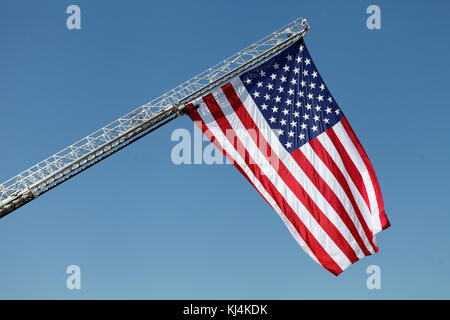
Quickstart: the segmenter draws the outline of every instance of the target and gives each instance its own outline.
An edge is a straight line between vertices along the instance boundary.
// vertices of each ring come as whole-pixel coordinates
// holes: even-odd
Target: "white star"
[[[307,110],[310,110],[312,108],[310,104],[309,103],[305,105],[307,106],[305,106]]]
[[[279,67],[280,66],[276,63],[274,63],[273,66],[274,69],[278,69]]]
[[[291,89],[288,90],[289,95],[293,95],[295,91],[291,88]]]
[[[292,59],[292,56],[291,55],[287,55],[286,59],[289,61],[293,60]]]
[[[313,99],[313,95],[314,94],[310,93],[307,95],[308,99]]]
[[[294,79],[290,79],[292,80],[290,81],[292,85],[293,85],[297,84],[297,80],[293,78]]]
[[[306,121],[307,120],[309,119],[309,115],[308,114],[304,114],[303,117]]]
[[[291,127],[296,127],[297,125],[298,124],[294,121],[293,121],[290,123]]]
[[[269,90],[273,89],[273,84],[270,83],[266,86],[268,89]]]
[[[304,47],[302,44],[299,48],[299,51],[302,52]]]
[[[255,98],[258,97],[259,97],[260,93],[257,91],[256,90],[253,94]]]
[[[312,62],[311,61],[310,59],[305,59],[305,64],[308,65]]]
[[[291,137],[295,136],[294,135],[294,133],[292,130],[288,132],[288,136]]]
[[[285,119],[281,119],[280,121],[281,125],[286,125],[286,120]]]
[[[315,83],[313,82],[311,82],[309,86],[312,90],[313,89],[315,88]]]
[[[262,110],[266,110],[268,106],[266,105],[268,104],[263,103],[261,106]]]
[[[330,96],[327,100],[331,103],[332,102],[332,98]]]
[[[305,134],[301,133],[300,132],[299,137],[302,141],[305,137]]]
[[[284,131],[285,130],[279,129],[277,131],[278,135],[283,135]]]
[[[302,57],[298,56],[296,59],[296,62],[299,63],[302,61]]]
[[[289,70],[289,66],[285,65],[283,68],[285,72],[288,72]]]
[[[259,74],[261,76],[259,77],[264,77],[266,74],[262,69]]]
[[[286,77],[282,76],[281,79],[282,82],[286,82]]]
[[[297,108],[301,107],[301,102],[299,101],[296,102],[296,107],[299,107]]]
[[[266,93],[264,97],[266,99],[264,100],[269,100],[270,99],[270,95]]]
[[[314,125],[313,127],[312,125],[312,131],[314,132],[318,130],[318,127]]]
[[[325,118],[324,121],[324,123],[328,124],[329,123],[329,119],[327,118]]]
[[[272,111],[273,113],[278,112],[278,108],[279,107],[275,106],[273,108],[272,106]]]
[[[274,118],[273,116],[268,120],[272,123],[274,123],[276,119],[277,118]]]
[[[284,88],[280,86],[279,87],[277,90],[281,93],[284,92]]]
[[[317,115],[314,116],[314,121],[317,121],[321,118]]]
[[[262,84],[262,82],[258,82],[257,85],[257,87],[262,87],[263,82]]]
[[[272,73],[270,76],[271,80],[275,80],[276,78],[276,74]]]
[[[336,115],[339,115],[340,114],[340,110],[338,109],[335,110]]]
[[[277,95],[274,99],[276,103],[280,102],[281,100],[282,99],[278,96]]]
[[[288,104],[288,106],[292,104],[292,100],[291,99],[287,99],[285,102],[287,106]]]
[[[320,85],[320,89],[323,91],[325,88],[324,84],[323,83]]]
[[[333,110],[329,107],[325,109],[325,111],[327,114],[331,113],[331,110]]]
[[[323,101],[323,96],[321,95],[318,96],[318,101]]]
[[[315,70],[312,74],[313,78],[316,78],[318,76],[316,71]]]
[[[286,145],[286,148],[291,148],[292,147],[292,143],[288,142],[284,145]]]
[[[284,108],[282,112],[285,116],[286,115],[289,113],[289,110],[285,109]]]
[[[294,117],[299,117],[299,112],[295,111],[296,112],[293,112]]]
[[[303,123],[301,125],[301,129],[306,129],[307,128],[307,124]]]
[[[317,112],[321,111],[321,108],[318,104],[315,108]]]
[[[302,91],[300,91],[299,94],[300,97],[304,97],[304,92]]]
[[[308,70],[304,70],[303,73],[304,76],[308,76]]]
[[[294,74],[298,74],[300,70],[298,67],[295,67],[294,70]]]
[[[306,83],[303,79],[301,82],[301,86],[304,87],[306,86]]]
[[[248,78],[245,80],[246,84],[250,84],[251,82],[252,81]]]

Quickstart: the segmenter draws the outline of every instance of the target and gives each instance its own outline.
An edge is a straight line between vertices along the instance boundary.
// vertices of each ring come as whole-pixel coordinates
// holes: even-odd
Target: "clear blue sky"
[[[450,298],[450,220],[448,202],[450,191],[450,162],[449,21],[450,3],[442,1],[152,1],[34,1],[0,0],[0,178],[2,182],[140,105],[145,103],[298,17],[307,17],[312,28],[305,41],[324,79],[362,141],[377,171],[392,227],[378,235],[379,253],[358,262],[336,278],[310,259],[297,244],[276,214],[240,174],[231,165],[174,165],[171,161],[171,133],[177,128],[194,129],[188,118],[179,119],[0,221],[0,298],[50,298],[73,299],[109,298],[190,299],[240,298],[270,299],[347,298],[366,299]],[[82,13],[82,30],[69,32],[66,27],[66,7],[71,4],[80,5]],[[72,264],[80,265],[82,272],[82,290],[66,290],[66,267]],[[366,7],[377,3],[382,9],[382,30],[366,29]],[[382,290],[368,290],[366,268],[373,263],[381,267]]]

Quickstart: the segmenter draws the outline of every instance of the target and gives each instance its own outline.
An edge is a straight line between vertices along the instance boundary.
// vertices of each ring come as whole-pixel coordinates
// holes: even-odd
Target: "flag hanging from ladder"
[[[369,159],[348,121],[328,90],[309,54],[302,38],[278,54],[187,105],[188,115],[249,181],[279,215],[302,248],[317,262],[335,275],[339,274],[351,264],[378,251],[374,235],[389,226],[378,181]]]

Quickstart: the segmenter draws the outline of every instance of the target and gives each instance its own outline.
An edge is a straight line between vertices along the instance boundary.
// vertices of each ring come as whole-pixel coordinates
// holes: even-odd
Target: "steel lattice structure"
[[[182,114],[186,103],[201,96],[235,76],[247,70],[256,64],[269,58],[305,35],[310,28],[305,19],[298,18],[289,24],[237,53],[148,103],[138,108],[46,159],[8,180],[0,185],[0,218],[6,215],[111,155],[153,131]]]

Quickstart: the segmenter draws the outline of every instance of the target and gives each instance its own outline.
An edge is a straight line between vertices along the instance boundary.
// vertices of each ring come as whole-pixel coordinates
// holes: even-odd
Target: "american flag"
[[[188,115],[248,180],[267,202],[274,208],[298,243],[315,261],[336,275],[363,257],[377,252],[378,248],[375,242],[375,234],[390,225],[385,212],[381,192],[374,170],[366,153],[346,118],[323,81],[302,38],[276,55],[187,105]]]

